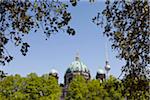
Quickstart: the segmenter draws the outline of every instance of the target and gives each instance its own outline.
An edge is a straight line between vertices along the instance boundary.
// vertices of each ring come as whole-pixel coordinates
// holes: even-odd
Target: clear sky
[[[20,74],[23,76],[25,76],[30,73],[33,72],[37,73],[39,75],[49,73],[52,68],[58,70],[59,74],[59,82],[63,82],[64,76],[66,70],[74,59],[75,59],[76,52],[79,51],[81,60],[87,65],[90,71],[92,78],[95,78],[96,73],[99,67],[100,67],[104,68],[105,62],[105,44],[107,41],[108,47],[107,45],[110,67],[111,65],[111,69],[110,73],[115,76],[117,77],[120,75],[121,71],[121,66],[123,65],[123,61],[116,59],[116,56],[117,52],[116,52],[111,49],[111,45],[107,38],[103,36],[103,29],[99,27],[99,28],[94,24],[92,23],[92,19],[97,13],[99,11],[101,12],[104,8],[105,6],[103,0],[102,1],[90,4],[91,3],[83,1],[81,0],[76,7],[69,7],[69,11],[70,11],[72,15],[72,19],[70,23],[70,24],[76,31],[76,35],[74,36],[70,36],[66,33],[61,32],[51,36],[46,42],[45,37],[45,35],[40,33],[41,32],[35,33],[31,33],[31,34],[27,36],[25,40],[28,41],[31,46],[27,55],[26,57],[22,56],[18,48],[16,48],[12,45],[7,46],[9,47],[10,53],[14,55],[15,59],[10,63],[5,66],[0,66],[0,68],[10,75],[13,74]]]

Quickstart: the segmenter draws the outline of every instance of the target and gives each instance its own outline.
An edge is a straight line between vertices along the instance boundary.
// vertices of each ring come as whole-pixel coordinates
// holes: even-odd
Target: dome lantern
[[[79,53],[77,52],[75,59],[75,61],[79,61],[80,59]]]

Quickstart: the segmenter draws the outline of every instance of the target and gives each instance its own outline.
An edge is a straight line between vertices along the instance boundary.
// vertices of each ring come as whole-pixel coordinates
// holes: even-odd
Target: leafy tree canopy
[[[66,100],[87,100],[86,97],[87,99],[88,89],[86,82],[86,79],[85,81],[84,77],[77,75],[71,82],[68,89],[67,94]]]
[[[150,29],[149,24],[150,26],[149,16],[150,8],[148,0],[106,0],[105,5],[106,3],[106,6],[102,13],[102,17],[100,16],[101,12],[100,14],[99,12],[97,16],[93,18],[93,22],[97,24],[96,25],[100,26],[101,24],[104,28],[104,35],[106,35],[112,42],[112,48],[118,51],[118,58],[125,60],[126,64],[122,67],[122,73],[124,73],[124,78],[129,78],[126,76],[130,76],[131,80],[132,81],[130,83],[134,82],[134,80],[138,80],[136,81],[141,83],[139,84],[129,84],[130,88],[133,92],[131,92],[130,96],[133,96],[133,94],[131,93],[136,92],[137,92],[136,87],[141,87],[138,91],[147,91],[142,89],[142,86],[144,88],[149,86],[143,82],[140,82],[140,81],[143,76],[148,78],[144,78],[145,81],[148,81],[149,72],[148,69],[150,60],[149,51],[149,44],[150,46],[149,37],[149,33]],[[134,95],[134,96],[138,97],[138,95]]]
[[[67,11],[68,5],[60,0],[33,0],[35,1],[29,0],[0,0],[0,63],[1,65],[5,65],[6,62],[10,62],[13,58],[13,56],[9,54],[9,50],[7,50],[6,44],[10,43],[10,42],[14,44],[15,46],[19,46],[20,48],[21,53],[25,56],[28,51],[28,48],[31,46],[26,42],[24,41],[24,37],[28,34],[32,32],[36,32],[41,29],[43,30],[43,32],[47,37],[46,39],[52,35],[50,34],[58,33],[56,32],[62,31],[66,32],[70,35],[74,35],[75,33],[74,29],[69,26],[69,23],[71,19],[71,14]],[[73,4],[75,2],[71,2],[73,6]]]
[[[100,80],[85,80],[83,76],[76,76],[73,80],[69,85],[67,92],[67,95],[66,100],[124,100],[124,95],[122,94],[123,88],[122,82],[115,78],[116,77],[110,76],[109,79],[108,79],[103,82],[98,81]]]
[[[23,100],[30,99],[51,100],[59,100],[59,99],[61,95],[61,89],[58,84],[56,79],[54,77],[50,76],[47,78],[36,76],[38,75],[34,73],[32,73],[27,76],[28,77],[21,77],[20,75],[10,76],[5,77],[4,79],[0,81],[0,99],[5,100]]]
[[[88,80],[88,84],[87,82],[89,92],[88,93],[88,99],[91,100],[106,100],[110,99],[108,96],[108,94],[106,90],[105,88],[104,90],[104,86],[102,82],[101,84],[99,80],[90,80],[89,82]]]
[[[104,90],[105,88],[108,94],[108,97],[113,100],[124,100],[124,97],[122,93],[124,89],[122,82],[111,75],[108,79],[103,82],[104,88]]]

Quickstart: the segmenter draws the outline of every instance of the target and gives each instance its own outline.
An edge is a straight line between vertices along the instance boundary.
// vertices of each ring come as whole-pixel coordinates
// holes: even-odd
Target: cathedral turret
[[[58,80],[59,76],[58,78],[58,71],[54,69],[51,69],[50,73],[48,74],[54,77]]]
[[[96,75],[96,79],[100,80],[101,81],[102,81],[106,78],[105,71],[101,68],[99,68]]]

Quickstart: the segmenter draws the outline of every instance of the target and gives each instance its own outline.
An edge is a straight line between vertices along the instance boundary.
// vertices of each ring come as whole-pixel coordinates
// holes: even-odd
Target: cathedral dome
[[[76,72],[80,71],[78,72],[85,72],[89,73],[89,70],[87,66],[81,61],[80,60],[79,56],[76,56],[75,61],[72,62],[66,72],[67,73]]]
[[[74,61],[74,63],[73,61],[69,67],[66,72],[68,73],[73,72],[80,71],[85,72],[89,72],[88,68],[87,67],[83,62],[79,61]]]
[[[105,71],[101,68],[99,68],[97,72],[99,74],[105,74]]]

